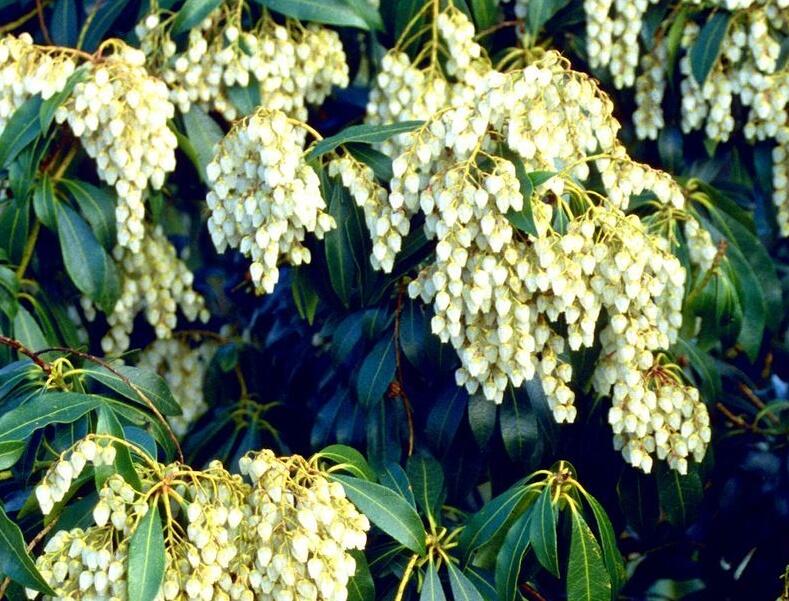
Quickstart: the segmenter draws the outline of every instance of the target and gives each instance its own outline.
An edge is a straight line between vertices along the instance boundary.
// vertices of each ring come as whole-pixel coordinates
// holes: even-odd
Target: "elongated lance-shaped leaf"
[[[37,570],[34,562],[27,550],[25,542],[20,529],[6,514],[4,508],[0,505],[0,573],[8,577],[12,580],[26,587],[51,595],[55,594]]]
[[[165,567],[165,552],[163,531],[158,506],[150,508],[133,533],[129,543],[128,576],[127,590],[129,601],[154,601],[162,585]]]

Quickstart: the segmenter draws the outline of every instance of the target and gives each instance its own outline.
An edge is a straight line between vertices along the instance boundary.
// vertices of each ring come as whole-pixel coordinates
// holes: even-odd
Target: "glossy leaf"
[[[406,472],[398,463],[390,462],[385,464],[378,470],[379,476],[379,482],[383,485],[395,491],[407,501],[412,507],[416,508],[417,506],[413,488]]]
[[[98,242],[90,228],[74,210],[64,203],[59,203],[57,207],[58,235],[62,254],[67,273],[77,288],[106,312],[111,313],[120,294],[120,280],[116,266],[106,251]]]
[[[394,377],[396,368],[394,342],[391,336],[385,335],[373,348],[364,360],[359,370],[356,385],[357,397],[362,406],[369,408],[380,402]]]
[[[535,510],[522,514],[514,523],[507,533],[501,548],[497,556],[495,574],[496,588],[501,601],[513,601],[517,600],[518,583],[522,562],[530,544],[530,536]]]
[[[699,85],[703,85],[708,75],[717,61],[721,51],[723,41],[731,19],[731,14],[726,11],[719,11],[712,14],[698,35],[689,52],[692,75]]]
[[[357,263],[354,258],[354,250],[351,238],[348,234],[348,221],[353,218],[355,207],[352,200],[344,187],[338,182],[333,182],[330,186],[329,214],[334,217],[337,227],[326,233],[324,246],[330,281],[337,296],[345,307],[349,307],[354,286],[359,276]]]
[[[53,42],[57,45],[71,47],[75,45],[77,38],[77,9],[75,0],[56,0],[52,12],[50,23],[50,32]]]
[[[194,28],[200,24],[208,15],[221,5],[221,0],[186,0],[181,8],[178,12],[172,24],[172,33],[177,34],[185,32]]]
[[[317,143],[310,152],[308,156],[309,160],[313,160],[335,149],[341,145],[351,142],[370,144],[381,143],[398,134],[410,132],[424,124],[424,121],[404,121],[395,123],[382,125],[354,125],[346,128],[341,132],[333,136],[325,138]]]
[[[536,36],[546,23],[562,8],[568,3],[568,0],[534,0],[527,3],[527,21],[530,32],[532,36]]]
[[[272,10],[287,16],[301,20],[340,26],[354,27],[365,30],[371,29],[365,17],[342,0],[257,0],[258,3]]]
[[[450,587],[455,601],[484,601],[483,597],[465,574],[455,565],[451,562],[447,562],[447,567],[449,574]]]
[[[82,214],[88,222],[97,239],[106,250],[111,251],[116,243],[116,227],[115,206],[117,202],[113,193],[105,189],[97,187],[80,180],[63,179],[60,183],[64,186],[71,196],[76,202]]]
[[[369,465],[367,461],[361,453],[355,449],[346,445],[336,444],[322,449],[317,455],[322,458],[326,458],[338,465],[344,466],[344,469],[355,476],[370,481],[375,481],[375,473]]]
[[[57,231],[57,210],[53,184],[51,179],[47,174],[43,174],[40,180],[36,183],[33,196],[33,205],[36,216],[42,224],[52,231]]]
[[[86,375],[110,388],[125,397],[147,407],[148,403],[144,400],[143,395],[165,416],[181,415],[181,407],[173,396],[166,382],[161,376],[154,372],[136,367],[124,365],[114,365],[113,368],[120,376],[101,366],[84,368]],[[132,384],[127,383],[125,379]]]
[[[27,443],[26,441],[18,440],[8,440],[6,441],[0,442],[0,470],[6,470],[15,465],[25,450]]]
[[[482,546],[494,538],[510,519],[518,506],[527,494],[526,488],[521,485],[516,485],[489,501],[475,514],[469,519],[459,538],[460,547],[463,551],[466,558],[476,549]]]
[[[348,553],[354,558],[356,566],[356,570],[354,574],[350,579],[347,586],[348,594],[348,601],[367,601],[375,598],[375,588],[374,583],[367,560],[363,552],[356,550],[352,550]]]
[[[389,182],[393,176],[391,159],[387,156],[368,145],[363,143],[350,142],[345,144],[345,149],[355,158],[368,166],[372,169],[375,176],[382,182]]]
[[[533,217],[532,198],[534,191],[534,184],[527,174],[522,160],[513,152],[507,149],[505,156],[515,166],[515,173],[518,180],[523,201],[523,205],[520,211],[511,210],[507,212],[506,217],[510,223],[523,232],[536,236],[538,235],[537,229]],[[535,4],[542,2],[548,0],[538,0]]]
[[[26,587],[52,596],[56,595],[39,573],[32,558],[26,548],[25,541],[19,528],[7,515],[4,508],[0,505],[0,574],[1,574]]]
[[[0,441],[19,440],[24,440],[35,431],[53,423],[70,423],[102,405],[101,397],[89,394],[66,392],[50,392],[39,394],[34,398],[26,403],[0,416]]]
[[[567,591],[568,599],[574,601],[611,601],[611,583],[603,561],[600,548],[578,507],[570,511],[571,519],[571,539],[570,552],[567,573]]]
[[[702,499],[703,489],[701,479],[697,470],[693,465],[689,466],[687,475],[681,475],[678,471],[668,468],[664,463],[659,463],[656,472],[656,476],[661,507],[671,525],[680,526],[686,526],[694,519]]]
[[[591,495],[586,495],[585,498],[591,508],[594,515],[601,544],[604,563],[608,571],[611,581],[613,592],[617,593],[623,584],[626,578],[625,566],[618,548],[616,541],[616,536],[610,520],[602,505]]]
[[[86,29],[84,38],[83,49],[88,52],[94,52],[98,46],[105,34],[118,18],[130,0],[113,0],[104,2],[96,2],[90,20],[86,22],[85,27]]]
[[[40,95],[29,97],[11,116],[0,135],[0,168],[6,167],[18,156],[20,152],[38,136],[41,131],[41,123],[38,117],[42,101]]]
[[[384,532],[412,551],[421,555],[425,553],[425,531],[421,521],[414,508],[396,493],[381,485],[356,478],[334,474],[332,478],[340,482],[343,486],[349,499],[378,527]]]
[[[444,474],[441,464],[431,457],[424,455],[414,455],[409,458],[406,469],[409,480],[413,488],[416,501],[422,511],[435,523],[439,523],[441,506],[445,495],[444,486]]]
[[[192,104],[190,110],[182,115],[187,137],[193,147],[200,168],[199,172],[203,181],[207,181],[206,172],[206,167],[211,161],[214,155],[214,149],[224,136],[222,129],[203,109],[196,104]],[[197,0],[198,4],[203,0]]]
[[[557,516],[552,500],[552,486],[546,486],[538,498],[531,513],[531,522],[529,536],[529,540],[537,558],[542,565],[555,576],[559,578],[558,548],[556,528]]]
[[[121,443],[112,443],[116,451],[114,462],[112,466],[95,466],[94,471],[98,490],[114,472],[120,474],[127,483],[137,490],[142,490],[140,479],[134,467],[129,449]],[[126,437],[120,422],[112,410],[107,406],[99,407],[96,431],[97,433],[108,434],[123,441]]]
[[[162,585],[165,568],[165,551],[163,531],[158,506],[150,508],[137,526],[129,541],[128,560],[128,571],[130,575],[127,584],[128,601],[154,601]]]
[[[426,570],[424,580],[422,584],[422,589],[420,594],[419,601],[445,601],[446,599],[443,588],[434,563],[430,561]]]

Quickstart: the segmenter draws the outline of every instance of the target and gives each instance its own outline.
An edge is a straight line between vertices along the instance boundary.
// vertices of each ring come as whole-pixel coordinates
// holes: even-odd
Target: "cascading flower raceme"
[[[51,599],[98,598],[127,599],[127,568],[130,541],[144,517],[161,503],[169,505],[157,517],[164,514],[165,574],[157,600],[228,600],[281,599],[321,601],[341,601],[347,598],[347,584],[357,567],[349,550],[364,550],[369,523],[346,498],[342,485],[328,480],[315,461],[296,456],[278,458],[269,450],[246,454],[240,461],[241,475],[230,474],[219,461],[213,461],[201,472],[179,463],[161,465],[149,457],[135,468],[142,487],[137,490],[117,473],[110,476],[99,490],[99,498],[92,512],[95,525],[56,532],[35,562],[40,574],[57,594]],[[89,462],[99,467],[114,459],[115,445],[123,444],[142,455],[142,450],[102,435],[90,435],[61,456],[35,491],[43,513],[47,514]],[[40,593],[28,589],[29,598],[36,598]]]
[[[231,99],[234,89],[257,85],[261,106],[273,110],[280,110],[295,118],[307,119],[307,104],[321,104],[333,86],[345,87],[349,84],[346,57],[338,34],[334,31],[314,24],[304,25],[294,19],[286,19],[284,24],[277,23],[267,11],[250,31],[243,31],[242,19],[244,0],[234,0],[223,3],[188,33],[187,47],[179,53],[171,36],[172,17],[156,11],[143,18],[135,29],[143,50],[170,90],[170,98],[182,112],[188,112],[192,104],[218,111],[230,122],[238,117],[238,110]]]
[[[67,102],[57,109],[55,116],[58,123],[66,122],[85,150],[96,161],[98,177],[114,186],[118,196],[118,203],[116,207],[117,239],[119,246],[139,253],[144,235],[145,196],[148,185],[159,190],[163,185],[167,174],[175,169],[176,138],[166,122],[174,116],[174,108],[168,99],[168,92],[164,83],[147,73],[144,53],[117,40],[110,40],[113,52],[89,63],[86,77],[76,84]]]
[[[325,211],[326,205],[321,195],[318,175],[304,158],[304,143],[307,131],[304,125],[287,117],[285,113],[262,108],[237,124],[219,145],[207,170],[210,190],[206,198],[211,214],[208,220],[208,227],[216,247],[221,253],[228,247],[237,248],[252,261],[249,272],[257,292],[271,292],[279,279],[278,263],[283,260],[293,265],[308,263],[312,257],[304,242],[308,232],[320,239],[335,226],[334,219]]]
[[[394,158],[389,197],[373,182],[368,169],[346,154],[332,161],[329,172],[339,175],[365,213],[373,242],[372,265],[389,272],[413,216],[422,212],[425,233],[436,242],[435,258],[408,287],[411,295],[433,304],[432,331],[455,348],[462,362],[455,379],[472,393],[500,403],[506,390],[538,375],[557,422],[573,421],[577,415],[567,352],[592,347],[597,339],[603,348],[592,380],[597,394],[613,397],[625,417],[616,423],[616,445],[631,464],[649,472],[654,452],[684,473],[689,453],[700,458],[710,437],[707,410],[693,387],[675,386],[683,402],[671,410],[644,396],[643,378],[657,370],[659,354],[676,340],[681,321],[686,272],[672,252],[670,240],[652,231],[651,225],[625,213],[632,194],[652,193],[664,213],[685,223],[694,237],[694,263],[709,267],[717,249],[698,231],[698,224],[686,210],[682,191],[669,175],[633,161],[616,138],[618,127],[611,102],[588,77],[570,70],[563,58],[551,51],[525,69],[470,71],[473,86],[455,85],[474,94],[456,97],[449,108],[441,106],[419,129],[398,136],[386,150],[402,149]],[[530,173],[546,173],[526,199],[512,156]],[[584,188],[593,167],[598,172],[606,192],[605,197]],[[534,225],[526,230],[516,228],[510,219],[527,211]],[[395,115],[384,105],[378,119],[392,119]],[[465,18],[459,13],[451,13],[454,21]]]
[[[17,109],[28,99],[38,94],[45,100],[62,91],[76,68],[76,63],[65,50],[57,48],[45,48],[34,45],[30,34],[24,33],[17,37],[8,35],[0,39],[0,133],[2,133],[8,121]]]
[[[166,339],[157,339],[143,351],[137,366],[158,373],[162,376],[182,410],[180,415],[168,417],[171,427],[178,436],[183,436],[191,425],[207,410],[208,406],[204,397],[203,383],[207,367],[218,346],[212,340],[206,341],[194,347],[181,338],[174,337]]]
[[[143,311],[148,322],[153,328],[158,339],[169,338],[178,321],[177,312],[179,308],[187,320],[208,322],[209,316],[203,297],[193,289],[194,275],[178,256],[175,247],[170,243],[160,226],[147,226],[140,252],[134,252],[118,244],[112,252],[121,270],[121,294],[112,312],[106,317],[110,329],[100,342],[105,353],[119,353],[128,349],[136,315]],[[95,309],[89,299],[82,297],[82,303],[87,319],[92,320],[95,316]]]

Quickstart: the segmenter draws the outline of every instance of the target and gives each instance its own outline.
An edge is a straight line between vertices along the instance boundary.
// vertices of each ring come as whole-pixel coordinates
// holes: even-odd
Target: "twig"
[[[43,5],[42,0],[36,0],[36,14],[37,12],[40,27],[45,40],[48,45],[53,45],[53,43],[46,25],[44,17]]]
[[[547,599],[543,596],[535,589],[531,585],[527,583],[522,583],[521,588],[525,596],[536,601],[547,601]]]
[[[85,352],[65,347],[52,347],[38,352],[40,353],[54,351],[69,353],[79,357],[93,362],[103,367],[118,377],[135,392],[156,417],[164,426],[176,449],[180,461],[184,463],[184,456],[178,440],[169,423],[143,391],[127,377],[118,371],[110,364],[106,361],[100,358]]]
[[[0,335],[0,343],[13,349],[28,357],[48,376],[51,372],[51,366],[39,357],[39,354],[29,349],[19,341],[2,335]]]
[[[736,415],[730,411],[727,407],[720,402],[717,402],[716,405],[717,409],[726,416],[727,419],[734,424],[742,428],[755,432],[758,431],[754,425],[750,424],[741,417]]]
[[[36,535],[29,543],[26,548],[29,554],[33,550],[40,541],[52,530],[59,519],[60,515],[58,515],[38,533]],[[5,593],[10,583],[10,578],[6,577],[0,585],[0,599],[4,598]]]
[[[403,301],[405,290],[404,286],[401,285],[398,292],[397,303],[395,312],[394,335],[396,370],[396,380],[390,383],[388,393],[391,398],[399,396],[402,400],[406,415],[409,434],[408,455],[409,457],[413,454],[415,434],[414,433],[413,410],[403,385],[400,345],[400,323],[403,306]]]

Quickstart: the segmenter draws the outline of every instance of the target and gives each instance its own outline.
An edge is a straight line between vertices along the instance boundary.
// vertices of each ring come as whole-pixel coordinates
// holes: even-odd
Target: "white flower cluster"
[[[346,498],[344,488],[338,483],[328,481],[325,476],[297,457],[279,459],[271,451],[266,450],[244,457],[240,462],[241,473],[250,476],[254,489],[248,500],[253,510],[250,519],[250,531],[255,535],[250,542],[256,550],[253,569],[248,582],[259,598],[340,601],[347,599],[347,582],[356,570],[355,559],[347,552],[353,549],[364,550],[369,522]]]
[[[9,35],[0,38],[0,134],[3,132],[9,119],[20,106],[31,97],[40,94],[45,101],[64,89],[68,80],[76,68],[75,62],[65,53],[59,49],[47,49],[34,45],[32,38],[27,32],[17,37]]]
[[[686,133],[703,127],[707,138],[716,141],[727,141],[737,128],[733,111],[737,101],[748,110],[747,121],[741,129],[749,141],[775,140],[776,145],[773,155],[773,201],[777,208],[779,229],[784,236],[789,235],[789,200],[786,189],[786,167],[785,150],[789,144],[789,68],[778,68],[782,37],[789,28],[789,0],[728,0],[717,4],[735,12],[721,45],[721,55],[702,85],[696,81],[691,68],[690,49],[698,38],[700,26],[692,20],[684,25],[680,46],[685,51],[679,62],[681,74],[681,126]],[[637,109],[633,115],[638,138],[656,139],[658,131],[663,127],[663,114],[661,105],[665,91],[666,42],[662,41],[641,59],[641,72],[635,81]]]
[[[35,489],[36,498],[43,514],[48,515],[53,508],[55,503],[62,501],[75,479],[80,475],[87,464],[91,464],[95,466],[112,465],[114,461],[116,451],[114,446],[103,441],[98,443],[88,438],[79,442],[74,449],[69,452],[67,458],[61,458],[50,468],[40,484]]]
[[[706,272],[712,267],[718,250],[711,237],[710,233],[700,225],[698,221],[692,217],[688,217],[684,224],[684,232],[687,242],[690,262],[700,268],[701,272]]]
[[[203,392],[203,382],[206,369],[216,349],[216,344],[211,341],[207,341],[193,348],[189,343],[178,337],[168,339],[158,339],[148,346],[141,355],[138,366],[158,373],[163,377],[182,410],[181,415],[168,417],[171,427],[178,436],[183,436],[191,424],[199,418],[208,408]]]
[[[366,122],[373,125],[412,120],[420,120],[435,114],[449,105],[464,104],[474,97],[474,89],[491,66],[480,45],[475,42],[473,25],[465,14],[451,6],[440,13],[434,31],[436,35],[420,52],[428,60],[427,64],[412,64],[404,48],[395,47],[384,56],[369,97]],[[410,134],[405,133],[389,139],[380,145],[381,151],[394,158],[410,144]],[[445,74],[438,60],[439,49],[450,57],[444,65]],[[435,49],[431,54],[425,51]]]
[[[618,128],[611,102],[588,77],[571,71],[559,54],[551,52],[524,69],[507,72],[471,69],[454,85],[472,95],[457,95],[421,127],[400,137],[387,150],[403,149],[394,158],[390,192],[386,202],[367,169],[346,155],[332,162],[330,173],[338,173],[364,211],[374,244],[372,264],[390,270],[402,236],[408,233],[410,218],[421,211],[427,236],[437,240],[435,258],[409,286],[409,293],[433,304],[432,331],[455,348],[462,363],[455,376],[459,385],[500,403],[508,385],[518,386],[538,374],[556,421],[573,421],[576,416],[567,351],[593,346],[596,336],[603,348],[593,381],[600,395],[637,387],[641,377],[654,367],[657,353],[673,344],[682,321],[681,311],[686,273],[664,238],[650,233],[637,217],[624,215],[631,196],[649,190],[676,215],[686,216],[682,189],[666,174],[634,162],[616,139]],[[524,199],[514,164],[500,148],[505,143],[530,172],[548,171],[552,176],[538,183],[532,197]],[[590,177],[590,162],[598,169],[608,197],[587,192],[582,183]],[[535,228],[529,234],[515,229],[510,221],[528,208]],[[652,468],[649,460],[618,443],[628,461],[645,470]],[[702,403],[692,403],[695,418],[700,425],[707,413]],[[407,63],[398,68],[401,73],[420,72]],[[659,445],[643,443],[654,453]],[[683,463],[671,461],[673,467],[683,470]],[[682,454],[669,449],[664,457]],[[609,321],[597,326],[603,313]],[[403,118],[389,110],[388,118]],[[382,91],[390,83],[378,81]]]
[[[257,291],[271,292],[279,279],[278,263],[283,259],[294,265],[310,262],[310,251],[303,243],[308,232],[321,239],[325,233],[335,227],[334,219],[325,211],[326,205],[321,194],[318,176],[304,159],[305,128],[281,112],[260,108],[252,115],[236,124],[216,149],[214,158],[207,168],[210,190],[206,199],[211,212],[207,223],[214,244],[221,253],[228,247],[240,249],[241,253],[251,259],[250,274]]]
[[[271,110],[281,110],[296,118],[307,119],[306,104],[321,104],[333,86],[345,87],[349,84],[346,58],[339,36],[335,31],[312,24],[305,26],[293,19],[286,19],[283,26],[275,22],[266,11],[252,31],[242,31],[240,0],[234,0],[218,7],[197,27],[189,31],[187,47],[179,54],[168,30],[173,20],[160,18],[158,13],[150,13],[134,29],[141,42],[142,50],[158,65],[156,69],[170,88],[170,97],[182,112],[187,112],[193,103],[210,110],[217,110],[229,121],[236,120],[238,113],[230,98],[230,88],[237,86],[243,87],[257,83],[262,105]]]
[[[151,506],[159,501],[150,491],[166,477],[173,492],[158,492],[181,500],[165,513],[165,576],[156,601],[214,600],[343,601],[347,598],[347,583],[357,567],[348,550],[364,548],[370,523],[346,498],[341,484],[331,483],[312,463],[298,456],[278,458],[268,450],[244,456],[239,463],[243,474],[249,476],[251,486],[239,475],[230,475],[217,460],[200,472],[179,464],[138,467],[144,490],[137,492],[116,473],[103,486],[93,513],[95,527],[57,532],[35,562],[44,578],[56,592],[56,600],[91,599],[126,600],[128,541]],[[29,589],[28,596],[33,599],[39,594]]]
[[[122,352],[128,349],[136,315],[143,310],[148,323],[154,328],[157,339],[169,338],[178,321],[177,312],[179,307],[188,321],[200,319],[203,323],[209,320],[209,314],[202,296],[192,288],[194,276],[177,254],[175,248],[166,237],[160,226],[148,227],[145,231],[144,241],[139,252],[134,252],[119,245],[114,248],[113,254],[120,267],[122,280],[121,294],[112,312],[106,317],[110,328],[101,341],[103,351],[108,354]],[[89,299],[83,297],[82,303],[87,319],[92,320],[95,316],[95,310]]]
[[[174,114],[174,106],[169,102],[166,84],[146,73],[144,53],[116,41],[114,52],[89,66],[86,78],[77,84],[67,102],[57,109],[55,116],[58,123],[67,122],[89,156],[95,159],[99,178],[114,186],[118,196],[116,211],[118,245],[139,253],[144,235],[145,192],[149,183],[155,190],[162,187],[167,173],[174,170],[177,139],[166,123]]]

